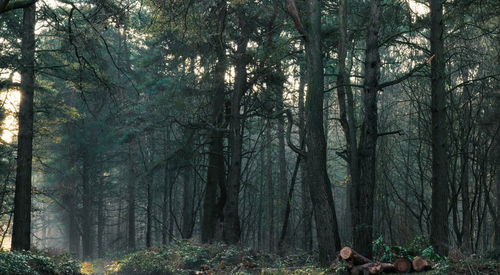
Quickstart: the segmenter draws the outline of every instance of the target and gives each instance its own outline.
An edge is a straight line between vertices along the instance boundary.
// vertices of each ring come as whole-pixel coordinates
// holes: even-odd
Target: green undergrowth
[[[316,258],[310,254],[304,253],[296,253],[292,255],[282,256],[270,253],[260,252],[247,248],[219,243],[208,245],[195,243],[188,241],[181,241],[162,247],[157,247],[138,251],[128,254],[118,254],[106,259],[100,259],[90,263],[82,263],[82,274],[128,275],[144,275],[197,274],[212,275],[216,274],[263,275],[328,275],[347,274],[342,261],[336,261],[328,268],[320,268]],[[432,261],[435,265],[434,269],[425,273],[411,273],[416,274],[436,275],[445,274],[499,274],[500,266],[499,261],[492,258],[498,255],[494,251],[490,253],[490,258],[477,256],[455,260],[448,259],[440,256],[422,240],[417,240],[403,246],[391,246],[384,243],[382,239],[378,239],[374,244],[374,261],[392,262],[399,257],[411,258],[415,256],[421,256]]]
[[[40,252],[14,252],[0,251],[0,274],[5,275],[80,275],[80,263],[67,254],[63,254],[49,257],[46,253]]]
[[[252,249],[218,243],[209,245],[196,244],[188,241],[181,241],[164,247],[154,248],[138,251],[127,255],[117,260],[111,261],[106,267],[106,274],[113,275],[158,275],[181,274],[290,274],[304,275],[315,274],[326,274],[324,270],[313,267],[317,265],[314,258],[306,254],[300,254],[281,257],[275,254],[265,253],[260,253]],[[289,270],[289,267],[300,267]]]

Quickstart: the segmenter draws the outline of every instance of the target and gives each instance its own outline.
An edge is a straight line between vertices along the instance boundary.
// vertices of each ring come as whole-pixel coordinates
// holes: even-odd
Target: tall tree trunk
[[[224,241],[231,244],[239,243],[241,230],[239,216],[239,195],[241,172],[242,148],[242,120],[240,112],[241,102],[243,96],[247,89],[247,65],[250,59],[247,55],[247,45],[249,39],[245,32],[243,37],[238,40],[237,45],[235,67],[235,82],[231,102],[230,133],[230,138],[229,143],[231,152],[230,169],[227,185],[227,200],[224,208],[223,235]],[[239,15],[239,19],[244,31],[246,28],[243,16]]]
[[[339,69],[337,81],[337,93],[339,105],[340,117],[340,122],[345,135],[347,151],[347,159],[350,181],[347,187],[347,195],[346,202],[347,216],[352,218],[352,212],[351,207],[352,203],[355,199],[353,196],[352,187],[359,184],[359,169],[357,141],[357,130],[356,119],[354,113],[354,102],[352,90],[348,85],[350,84],[348,73],[346,67],[346,63],[348,47],[347,20],[347,12],[348,8],[347,0],[340,0],[339,15],[339,22],[340,38],[338,52]],[[348,224],[347,228],[350,233],[352,230],[352,219],[346,223]]]
[[[162,230],[161,228],[162,236],[162,245],[166,245],[168,242],[168,221],[170,217],[169,216],[169,209],[168,205],[169,199],[169,193],[172,180],[171,179],[170,167],[168,163],[165,165],[164,172],[164,177],[162,195],[162,221]],[[167,141],[167,143],[169,139],[168,137]]]
[[[153,201],[152,186],[153,176],[147,176],[146,179],[146,188],[147,196],[146,201],[147,199],[146,210],[146,247],[148,248],[152,246],[152,234],[153,212]]]
[[[364,255],[370,258],[372,253],[371,245],[373,238],[373,214],[376,178],[376,145],[378,133],[377,128],[378,121],[377,106],[377,98],[380,63],[378,44],[382,10],[380,0],[372,0],[370,10],[370,18],[366,43],[365,66],[365,79],[363,93],[363,106],[364,110],[363,121],[358,149],[359,172],[360,172],[359,182],[355,182],[352,189],[353,197],[351,202],[352,206],[353,244],[355,250]]]
[[[265,161],[266,163],[265,168],[265,172],[267,192],[267,196],[263,199],[267,199],[267,212],[268,234],[268,248],[270,251],[274,251],[275,229],[275,222],[274,218],[275,214],[275,197],[273,175],[273,169],[272,146],[272,134],[271,132],[272,128],[270,119],[267,123],[265,131],[265,153],[266,157]]]
[[[33,102],[35,82],[35,72],[34,68],[35,58],[35,21],[36,5],[33,4],[23,9],[23,23],[21,47],[21,100],[19,108],[19,123],[17,154],[17,162],[14,205],[13,234],[12,232],[12,250],[30,250],[31,246],[31,195],[32,155],[33,127]]]
[[[432,130],[431,134],[432,148],[432,199],[431,228],[430,237],[431,243],[439,254],[446,255],[449,249],[448,232],[448,164],[447,151],[448,147],[447,143],[448,133],[446,122],[446,104],[445,75],[444,36],[443,8],[442,0],[429,0],[430,5],[431,33],[430,37],[431,51],[434,57],[431,63],[431,92],[432,96],[431,105],[431,124]]]
[[[323,122],[324,77],[321,44],[321,18],[320,5],[318,0],[308,0],[310,25],[306,41],[306,45],[308,76],[308,90],[306,98],[305,110],[306,130],[306,138],[305,142],[307,150],[306,157],[307,181],[313,205],[317,233],[320,263],[323,265],[329,265],[336,255],[336,251],[340,249],[340,240],[333,198],[330,181],[328,177],[326,163],[326,142],[324,133]]]
[[[303,224],[302,229],[303,233],[302,244],[303,249],[307,251],[312,251],[312,213],[310,196],[307,183],[307,173],[305,164],[302,161],[300,165],[301,173],[301,190],[302,194],[301,209],[301,216],[303,220]],[[298,95],[298,105],[299,127],[299,140],[300,144],[305,144],[305,106],[304,101],[305,83],[307,82],[305,69],[301,65],[300,79]]]
[[[470,206],[469,173],[470,167],[469,160],[470,156],[469,153],[470,141],[471,143],[470,136],[472,131],[471,126],[472,106],[471,101],[471,97],[468,85],[463,86],[464,107],[461,120],[463,124],[460,128],[461,136],[460,155],[461,171],[460,184],[462,203],[462,226],[461,235],[462,239],[461,250],[467,254],[471,253],[472,245],[472,212]],[[468,74],[464,71],[464,79],[468,79]]]
[[[105,253],[104,240],[105,219],[104,210],[104,200],[103,195],[101,190],[97,195],[98,199],[97,206],[97,231],[98,257],[101,258],[103,257]],[[100,187],[103,188],[103,184],[101,184]]]
[[[187,151],[184,151],[185,166],[182,171],[183,185],[183,196],[182,219],[182,223],[181,234],[183,239],[188,239],[192,237],[194,225],[194,182],[192,178],[193,177],[192,156],[192,147],[191,143],[192,137],[191,133],[190,136],[185,138],[189,139],[188,143],[190,144],[186,146]]]
[[[493,138],[494,142],[493,146],[493,162],[495,174],[496,201],[496,212],[494,216],[494,226],[495,230],[494,245],[495,248],[500,249],[500,134],[498,130],[500,127],[500,122],[496,118],[500,117],[500,94],[496,93],[493,98],[492,119],[492,124],[494,127]],[[500,86],[497,82],[497,87],[500,87]]]
[[[88,150],[88,144],[85,144],[85,147],[81,148],[82,152],[83,163],[82,168],[82,202],[82,241],[83,255],[82,255],[85,260],[91,259],[93,256],[93,225],[92,218],[93,193],[92,191],[90,174],[92,169],[93,169],[90,164],[90,158]]]
[[[285,223],[287,207],[288,195],[286,191],[288,184],[288,175],[286,155],[285,130],[285,126],[284,117],[280,116],[278,120],[277,130],[278,142],[278,165],[279,169],[278,176],[279,174],[278,181],[279,185],[278,186],[279,193],[280,195],[278,204],[279,208],[279,217],[283,217],[283,219],[279,221],[281,225]],[[277,67],[272,87],[276,94],[277,102],[276,111],[281,113],[284,109],[284,84],[286,79],[280,66]]]
[[[135,186],[136,182],[135,163],[132,157],[132,150],[129,146],[128,159],[128,163],[129,167],[128,174],[127,191],[128,195],[127,199],[128,229],[128,248],[131,252],[136,249],[136,223],[135,210],[136,190]]]
[[[203,210],[201,230],[201,239],[203,243],[212,242],[216,236],[216,231],[221,228],[218,225],[218,220],[222,220],[223,215],[222,210],[225,204],[225,179],[224,148],[223,132],[214,128],[209,133],[209,151],[208,160],[207,179],[204,199],[203,202]],[[213,42],[214,43],[217,56],[217,60],[214,71],[213,88],[213,95],[211,105],[211,120],[214,126],[222,128],[224,121],[225,74],[226,70],[226,60],[225,49],[222,35],[216,37]],[[226,12],[226,1],[219,1],[219,29],[223,30],[225,24],[224,20]]]

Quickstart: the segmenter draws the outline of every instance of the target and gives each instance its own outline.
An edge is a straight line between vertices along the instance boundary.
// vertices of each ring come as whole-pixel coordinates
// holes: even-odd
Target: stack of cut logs
[[[392,273],[407,273],[415,271],[416,272],[424,271],[432,269],[432,264],[428,261],[418,256],[411,261],[406,258],[399,258],[393,263],[374,262],[356,252],[351,247],[344,247],[340,252],[340,257],[344,260],[346,268],[350,274],[356,275],[360,274],[364,275],[369,274]]]

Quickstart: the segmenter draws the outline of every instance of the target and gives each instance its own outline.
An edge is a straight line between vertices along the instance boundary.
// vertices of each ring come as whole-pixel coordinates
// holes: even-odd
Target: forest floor
[[[121,253],[88,262],[81,262],[73,258],[68,254],[55,254],[49,251],[19,252],[0,251],[0,275],[7,275],[215,275],[219,274],[256,275],[325,275],[348,274],[344,261],[336,260],[329,268],[320,268],[316,257],[308,253],[299,252],[282,256],[265,252],[260,252],[247,248],[227,245],[219,243],[208,245],[202,245],[187,241],[179,241],[166,246],[141,250],[131,253]],[[424,274],[428,275],[441,274],[466,274],[481,275],[485,274],[500,275],[500,251],[495,251],[488,255],[469,257],[455,257],[441,258],[431,271],[411,274]],[[396,246],[383,246],[373,246],[379,251],[375,253],[375,260],[387,262],[405,253],[408,258],[412,252],[411,248]],[[437,255],[432,254],[430,248],[422,249],[420,254],[430,260]]]
[[[311,275],[348,274],[342,261],[336,261],[328,268],[320,268],[315,257],[307,253],[296,253],[292,255],[280,256],[275,254],[259,252],[251,249],[221,244],[203,245],[186,241],[182,241],[164,247],[147,249],[124,255],[119,255],[105,259],[101,259],[82,264],[82,273],[86,275],[168,275],[172,274],[187,275],[214,275],[218,274],[261,275]],[[427,272],[416,272],[411,274],[471,274],[478,275],[487,274],[500,275],[500,260],[489,259],[482,257],[450,259],[443,259],[431,270]],[[379,254],[378,257],[384,257],[391,256],[385,252],[394,253],[389,249],[384,247],[385,254]]]

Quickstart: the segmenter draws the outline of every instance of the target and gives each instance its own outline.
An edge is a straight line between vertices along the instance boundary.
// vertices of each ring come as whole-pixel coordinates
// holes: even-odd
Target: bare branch
[[[380,133],[376,136],[379,137],[389,135],[397,134],[401,136],[404,135],[404,131],[400,129],[399,130],[387,132],[381,133]]]
[[[286,8],[288,13],[292,19],[298,32],[302,35],[302,37],[305,41],[309,40],[306,32],[300,19],[300,17],[296,7],[295,1],[293,0],[285,0],[286,4]]]
[[[415,73],[421,69],[426,65],[431,62],[435,55],[433,55],[422,63],[416,66],[410,71],[404,75],[394,80],[383,83],[378,86],[379,91],[380,90],[386,87],[394,85],[399,83],[407,79],[413,75]]]
[[[307,153],[295,145],[293,143],[291,139],[291,133],[293,125],[293,117],[291,112],[288,108],[283,110],[275,113],[269,116],[269,118],[278,118],[284,114],[286,115],[288,122],[287,130],[286,134],[287,144],[294,152],[298,154],[302,157],[305,158]]]

